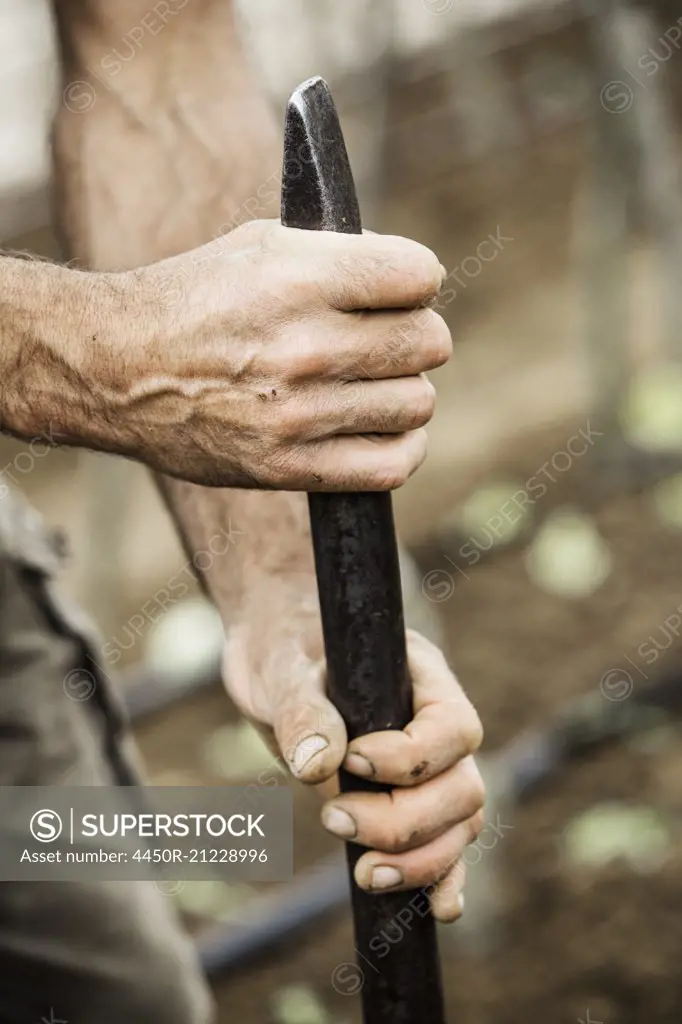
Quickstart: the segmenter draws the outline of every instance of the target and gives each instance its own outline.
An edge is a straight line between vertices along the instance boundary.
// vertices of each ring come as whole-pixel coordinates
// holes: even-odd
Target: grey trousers
[[[170,900],[149,883],[28,883],[0,882],[0,1024],[54,1024],[206,1024],[213,1019],[210,997],[190,942],[182,931]],[[0,785],[78,785],[137,784],[138,774],[124,715],[108,678],[100,672],[88,623],[55,592],[55,577],[61,561],[37,514],[0,479]]]

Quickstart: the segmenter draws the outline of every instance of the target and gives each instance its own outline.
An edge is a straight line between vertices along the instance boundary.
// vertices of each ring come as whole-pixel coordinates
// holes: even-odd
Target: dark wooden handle
[[[412,718],[412,695],[407,665],[399,567],[390,493],[341,494],[313,493],[308,497],[327,664],[329,695],[343,716],[351,739],[374,731],[403,728]],[[352,875],[355,863],[364,851],[355,844],[347,844],[359,966],[363,976],[362,995],[365,1024],[443,1024],[444,1018],[435,928],[426,896],[420,892],[367,895],[355,885]],[[287,107],[282,197],[282,224],[296,228],[361,234],[361,220],[353,178],[336,109],[328,85],[319,77],[303,83],[293,94]],[[341,790],[377,790],[377,786],[340,771]]]

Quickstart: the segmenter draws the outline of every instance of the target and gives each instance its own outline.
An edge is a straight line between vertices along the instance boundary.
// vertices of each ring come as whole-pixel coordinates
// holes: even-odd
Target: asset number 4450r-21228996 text
[[[150,863],[253,863],[257,862],[264,863],[268,860],[267,851],[263,849],[199,849],[195,848],[190,850],[170,849],[152,849],[136,850],[131,857],[134,861]]]

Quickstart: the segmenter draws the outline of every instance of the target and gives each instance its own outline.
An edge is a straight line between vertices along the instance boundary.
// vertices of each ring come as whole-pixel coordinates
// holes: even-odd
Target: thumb
[[[347,746],[347,734],[343,719],[325,694],[326,663],[307,661],[305,665],[299,664],[297,672],[278,693],[276,703],[272,710],[272,726],[281,752],[293,775],[305,784],[318,784],[334,776],[345,758]]]

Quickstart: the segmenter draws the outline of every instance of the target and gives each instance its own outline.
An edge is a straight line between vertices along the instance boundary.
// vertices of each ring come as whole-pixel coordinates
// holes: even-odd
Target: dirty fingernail
[[[295,749],[293,756],[290,762],[291,768],[295,775],[299,775],[308,764],[315,756],[328,747],[328,742],[323,736],[315,734],[308,737],[301,741]]]
[[[356,834],[357,828],[353,819],[347,812],[336,806],[329,806],[323,809],[322,816],[322,821],[327,830],[340,838],[349,839],[354,838]]]
[[[369,760],[359,753],[349,753],[346,758],[344,764],[346,770],[360,777],[367,778],[374,776],[375,772],[375,768]]]
[[[372,872],[370,882],[372,889],[379,890],[389,889],[401,884],[403,881],[402,873],[396,868],[391,866],[378,866]]]

